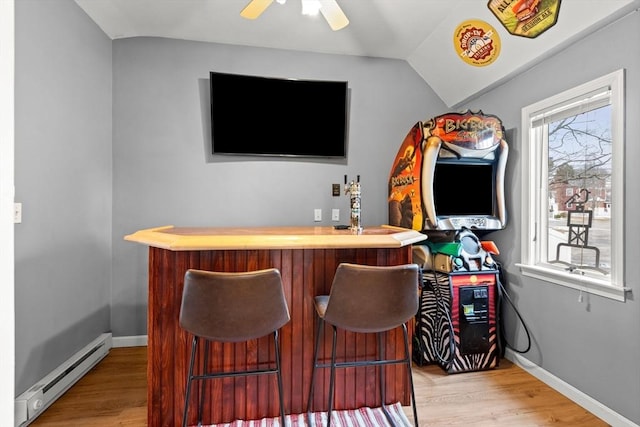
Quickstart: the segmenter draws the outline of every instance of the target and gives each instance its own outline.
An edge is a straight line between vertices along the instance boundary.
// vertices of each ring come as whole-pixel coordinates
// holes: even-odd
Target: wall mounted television
[[[210,72],[212,155],[272,156],[326,158],[347,158],[348,115],[348,81],[286,79],[215,72]]]

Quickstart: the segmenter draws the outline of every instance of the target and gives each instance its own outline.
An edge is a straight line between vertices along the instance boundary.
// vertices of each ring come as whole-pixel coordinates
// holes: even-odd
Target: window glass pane
[[[629,289],[624,285],[624,166],[624,69],[614,72],[522,108],[523,148],[522,165],[522,262],[517,264],[523,275],[552,283],[624,302]]]
[[[546,235],[547,246],[546,261],[559,267],[571,270],[577,268],[600,276],[611,273],[611,183],[612,169],[611,106],[608,105],[554,121],[545,126],[548,145],[548,195]]]

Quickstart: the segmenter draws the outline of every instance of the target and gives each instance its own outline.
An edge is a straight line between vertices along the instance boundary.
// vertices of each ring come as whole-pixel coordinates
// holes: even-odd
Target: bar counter
[[[248,271],[274,267],[280,270],[292,320],[281,330],[281,352],[286,413],[300,413],[305,411],[312,366],[315,328],[314,296],[329,293],[336,267],[343,262],[371,265],[399,265],[411,262],[411,244],[425,240],[426,236],[413,230],[387,226],[365,228],[361,234],[354,234],[349,230],[336,230],[332,227],[279,227],[223,228],[165,226],[137,231],[124,239],[149,246],[148,275],[148,423],[150,427],[180,425],[182,413],[191,338],[178,325],[184,274],[189,268],[216,271]],[[204,424],[228,422],[238,419],[258,419],[278,416],[278,399],[273,376],[219,379],[207,382]],[[341,369],[337,371],[335,409],[353,409],[365,406],[379,406],[380,402],[377,370],[371,367]],[[273,345],[267,337],[245,343],[226,344],[212,343],[211,368],[219,370],[257,367],[273,361]],[[370,357],[376,354],[376,336],[340,332],[337,358]],[[404,405],[411,403],[405,368],[399,365],[385,367],[387,403],[400,402]],[[313,405],[315,411],[327,410],[328,370],[318,372]],[[402,331],[394,330],[386,333],[385,342],[387,357],[401,357],[404,352]],[[194,384],[189,421],[195,424],[195,411],[199,397],[199,388]],[[330,333],[326,332],[322,342],[326,349],[330,349]],[[331,356],[328,351],[319,353],[327,359]]]

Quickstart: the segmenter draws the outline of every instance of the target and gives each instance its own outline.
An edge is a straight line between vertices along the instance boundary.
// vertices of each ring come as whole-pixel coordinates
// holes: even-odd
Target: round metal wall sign
[[[489,24],[480,20],[469,20],[460,24],[454,32],[453,41],[455,49],[461,59],[468,64],[479,67],[488,65],[494,62],[497,58],[500,52],[501,44],[500,38],[496,30]]]

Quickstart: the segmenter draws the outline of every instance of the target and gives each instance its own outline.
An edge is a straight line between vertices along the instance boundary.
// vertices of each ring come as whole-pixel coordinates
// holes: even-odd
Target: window
[[[625,297],[623,262],[624,254],[623,236],[624,220],[624,70],[619,70],[610,74],[531,105],[522,109],[523,148],[522,187],[522,262],[518,265],[524,275],[623,301]]]

